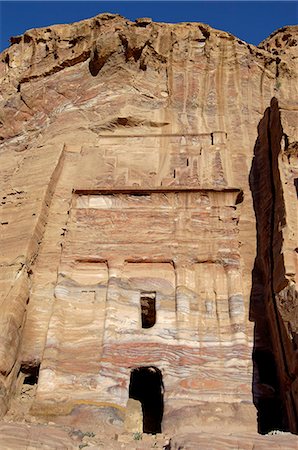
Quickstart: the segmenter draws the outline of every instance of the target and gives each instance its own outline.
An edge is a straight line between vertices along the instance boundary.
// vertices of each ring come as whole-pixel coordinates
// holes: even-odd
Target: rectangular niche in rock
[[[153,327],[156,322],[156,292],[141,292],[140,299],[141,310],[141,314],[142,328],[149,328]]]

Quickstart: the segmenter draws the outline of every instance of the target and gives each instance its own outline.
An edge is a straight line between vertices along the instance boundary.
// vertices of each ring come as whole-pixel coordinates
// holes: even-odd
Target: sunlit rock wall
[[[37,390],[30,413],[38,415],[66,416],[80,406],[102,408],[107,419],[117,411],[120,430],[126,413],[131,370],[142,365],[160,368],[164,384],[163,430],[209,428],[219,423],[246,429],[257,429],[254,404],[257,408],[260,432],[276,427],[297,431],[297,305],[295,301],[297,269],[297,228],[295,179],[297,187],[297,95],[295,26],[277,32],[257,48],[204,24],[158,24],[145,19],[132,23],[119,16],[104,15],[79,23],[34,30],[13,38],[11,47],[2,53],[0,66],[1,86],[1,248],[0,371],[1,413],[6,413],[15,390],[17,376],[40,366]],[[142,328],[140,298],[143,291],[156,294],[156,324],[148,329]],[[275,379],[264,374],[257,352],[264,352],[273,363]],[[284,412],[282,419],[265,415],[269,404]]]

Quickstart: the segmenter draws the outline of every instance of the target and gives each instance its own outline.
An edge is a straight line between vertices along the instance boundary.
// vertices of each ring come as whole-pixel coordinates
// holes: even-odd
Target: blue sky
[[[275,30],[283,26],[297,24],[298,20],[298,3],[294,1],[189,1],[161,1],[157,0],[145,1],[64,1],[0,1],[0,32],[1,38],[0,51],[9,46],[9,37],[24,33],[27,29],[51,25],[58,23],[68,23],[88,18],[103,12],[118,13],[134,21],[137,17],[151,17],[154,21],[169,22],[179,22],[190,21],[207,23],[213,27],[230,32],[245,41],[256,45],[264,39]]]

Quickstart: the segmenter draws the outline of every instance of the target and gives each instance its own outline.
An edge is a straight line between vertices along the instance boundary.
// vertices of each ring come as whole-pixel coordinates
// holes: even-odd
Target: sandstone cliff
[[[28,421],[33,444],[41,424],[51,422],[58,442],[72,448],[82,436],[63,430],[78,428],[108,436],[142,430],[140,415],[146,416],[143,394],[134,394],[132,372],[146,366],[161,377],[160,393],[163,397],[161,430],[169,436],[177,435],[170,448],[192,448],[190,442],[208,439],[192,433],[214,433],[220,423],[235,436],[218,445],[234,446],[258,430],[262,434],[274,429],[298,432],[297,185],[298,176],[297,101],[297,26],[279,29],[257,47],[201,23],[157,24],[146,18],[131,22],[117,15],[105,14],[82,22],[26,31],[24,35],[11,38],[11,46],[1,54],[0,69],[1,250],[0,273],[0,412],[6,422],[0,429],[7,440],[17,429],[22,437],[27,431],[8,422]],[[144,326],[144,316],[153,312],[149,326]],[[142,403],[140,413],[131,398]],[[50,442],[50,430],[44,442]]]

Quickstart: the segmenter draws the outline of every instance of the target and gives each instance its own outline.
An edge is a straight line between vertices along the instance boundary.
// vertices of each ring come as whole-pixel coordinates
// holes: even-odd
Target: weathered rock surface
[[[199,434],[194,434],[178,435],[171,439],[170,444],[170,449],[176,450],[180,449],[187,450],[199,449],[200,448],[208,450],[234,449],[249,450],[258,449],[258,450],[271,448],[274,449],[297,449],[297,437],[286,433],[278,435],[269,435],[263,436],[245,433],[238,435],[219,433],[216,436],[205,433],[201,433]]]
[[[162,24],[139,18],[135,24],[117,15],[106,14],[77,23],[32,30],[11,39],[12,46],[1,54],[0,73],[1,254],[0,259],[0,414],[5,417],[0,430],[11,449],[23,445],[37,446],[39,426],[45,431],[44,448],[72,448],[79,445],[71,430],[101,434],[114,449],[122,445],[120,436],[128,425],[134,433],[146,416],[151,427],[154,415],[163,415],[161,430],[173,438],[170,448],[236,448],[267,448],[286,448],[295,448],[295,437],[287,435],[259,437],[256,433],[279,429],[298,433],[298,394],[297,215],[298,144],[297,131],[297,27],[284,27],[256,47],[204,24]],[[132,372],[149,366],[145,386],[133,386]],[[142,392],[148,389],[157,399],[152,406]]]

